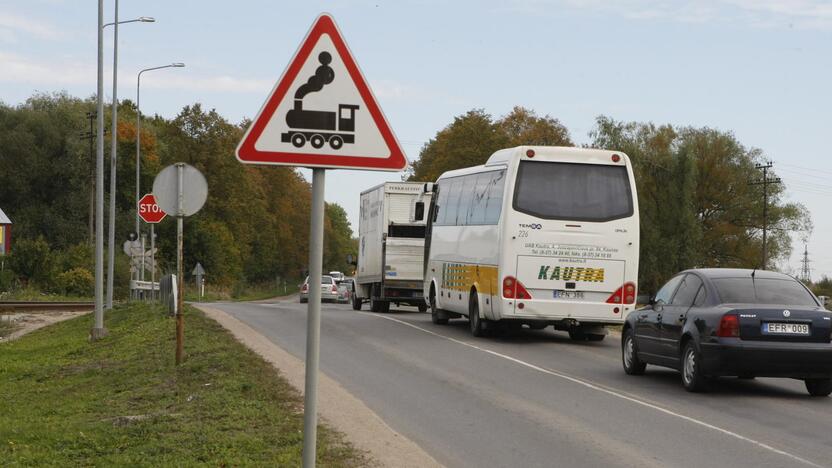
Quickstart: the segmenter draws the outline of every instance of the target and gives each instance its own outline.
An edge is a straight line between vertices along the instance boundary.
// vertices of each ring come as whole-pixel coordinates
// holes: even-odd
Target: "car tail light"
[[[503,295],[505,298],[516,299],[532,299],[532,297],[523,284],[511,276],[506,276],[503,281]]]
[[[331,289],[332,292],[337,294],[338,290],[336,286],[333,285]]]
[[[606,303],[615,304],[631,304],[635,303],[636,293],[636,285],[632,282],[627,282],[616,290],[606,301]]]
[[[726,314],[722,316],[717,334],[718,337],[740,337],[739,323],[738,315],[730,314]]]
[[[307,292],[308,290],[308,284],[303,284],[303,285],[301,289],[302,292]]]

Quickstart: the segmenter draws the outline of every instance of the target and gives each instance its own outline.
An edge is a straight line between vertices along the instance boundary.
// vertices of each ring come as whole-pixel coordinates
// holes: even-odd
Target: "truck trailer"
[[[388,182],[362,192],[360,197],[359,250],[356,268],[356,289],[353,298],[353,309],[359,310],[364,302],[369,302],[373,312],[388,312],[391,303],[417,306],[422,313],[427,310],[423,293],[424,271],[424,244],[426,220],[426,209],[430,204],[433,184],[417,182]]]

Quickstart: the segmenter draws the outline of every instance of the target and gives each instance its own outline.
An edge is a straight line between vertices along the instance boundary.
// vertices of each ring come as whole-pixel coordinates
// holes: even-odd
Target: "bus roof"
[[[618,151],[588,148],[553,146],[519,146],[496,151],[491,155],[484,165],[475,166],[448,171],[440,175],[439,179],[459,176],[489,170],[494,166],[507,166],[512,160],[525,157],[527,150],[534,150],[536,156],[542,159],[557,157],[578,162],[584,161],[596,164],[613,164],[610,159],[613,154],[617,154],[622,158],[624,165],[629,165],[629,159],[626,154]]]

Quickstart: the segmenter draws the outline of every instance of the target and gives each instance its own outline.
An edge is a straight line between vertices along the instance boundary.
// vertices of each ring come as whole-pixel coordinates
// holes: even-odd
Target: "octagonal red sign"
[[[138,213],[142,220],[148,223],[158,223],[168,215],[157,205],[156,200],[153,194],[146,194],[138,201]]]

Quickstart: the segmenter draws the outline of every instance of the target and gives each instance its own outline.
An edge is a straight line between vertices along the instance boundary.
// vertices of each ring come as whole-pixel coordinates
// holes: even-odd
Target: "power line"
[[[767,263],[767,227],[768,205],[768,186],[774,184],[779,184],[782,182],[780,178],[768,178],[768,170],[773,167],[773,163],[769,162],[767,164],[754,166],[757,169],[762,169],[763,173],[762,180],[751,182],[749,182],[749,185],[763,185],[763,218],[762,241],[762,269],[766,269]]]

